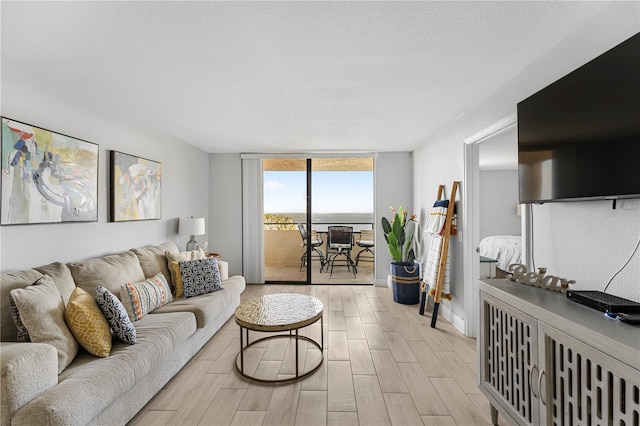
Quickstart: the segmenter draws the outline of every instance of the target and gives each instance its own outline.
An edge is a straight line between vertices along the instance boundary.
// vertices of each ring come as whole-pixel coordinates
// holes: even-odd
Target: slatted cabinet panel
[[[560,426],[571,425],[638,425],[640,421],[640,377],[638,371],[595,349],[551,327],[540,324],[540,331],[547,355],[545,368],[546,374],[546,386],[545,395],[547,424]]]
[[[493,424],[497,423],[497,410],[517,424],[564,426],[583,425],[592,426],[640,426],[640,331],[638,327],[605,319],[602,313],[568,300],[565,295],[504,280],[479,280],[480,294],[480,325],[477,351],[479,359],[478,377],[481,390],[490,400]]]
[[[537,351],[537,320],[489,296],[483,295],[482,300],[482,313],[483,317],[482,326],[485,331],[480,338],[485,340],[480,344],[483,352],[481,356],[481,386],[486,387],[494,398],[501,399],[511,412],[511,416],[523,423],[528,424],[537,423],[538,414],[536,397],[532,394],[530,381],[533,373],[537,373],[536,362],[538,358]]]

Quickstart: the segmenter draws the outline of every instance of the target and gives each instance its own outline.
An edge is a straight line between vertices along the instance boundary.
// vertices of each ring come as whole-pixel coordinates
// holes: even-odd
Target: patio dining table
[[[353,227],[353,234],[360,234],[362,229],[371,229],[371,224],[312,224],[312,229],[316,231],[317,233],[326,236],[323,238],[324,244],[324,248],[325,262],[327,262],[329,253],[328,234],[328,226],[348,226]],[[322,272],[325,266],[323,263],[320,270]],[[352,241],[352,245],[355,245],[355,241]]]

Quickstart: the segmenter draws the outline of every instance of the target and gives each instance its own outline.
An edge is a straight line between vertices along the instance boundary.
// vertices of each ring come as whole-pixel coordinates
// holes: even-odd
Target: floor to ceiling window
[[[370,157],[344,158],[308,158],[269,158],[263,160],[264,254],[265,282],[332,284],[372,284],[374,280],[374,247],[367,247],[363,239],[374,239],[367,231],[373,230],[374,159]],[[340,225],[353,230],[352,247],[342,249],[340,254],[329,247],[329,227]]]

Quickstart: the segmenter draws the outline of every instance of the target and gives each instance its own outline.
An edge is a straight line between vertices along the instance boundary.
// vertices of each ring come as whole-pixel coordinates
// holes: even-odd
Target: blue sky
[[[318,171],[312,173],[312,185],[313,201],[312,210],[316,213],[366,213],[373,212],[373,171]],[[264,171],[264,213],[300,213],[305,211],[306,201],[306,171]]]

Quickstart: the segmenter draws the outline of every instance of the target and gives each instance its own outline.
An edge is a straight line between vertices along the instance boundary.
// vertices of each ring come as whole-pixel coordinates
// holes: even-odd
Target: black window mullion
[[[311,199],[312,195],[311,191],[312,185],[311,187],[312,181],[311,177],[312,165],[312,159],[307,157],[306,170],[306,181],[307,185],[306,192],[306,218],[307,240],[307,254],[306,252],[307,260],[307,274],[306,283],[311,285],[312,273],[312,245],[310,241],[311,235]]]

